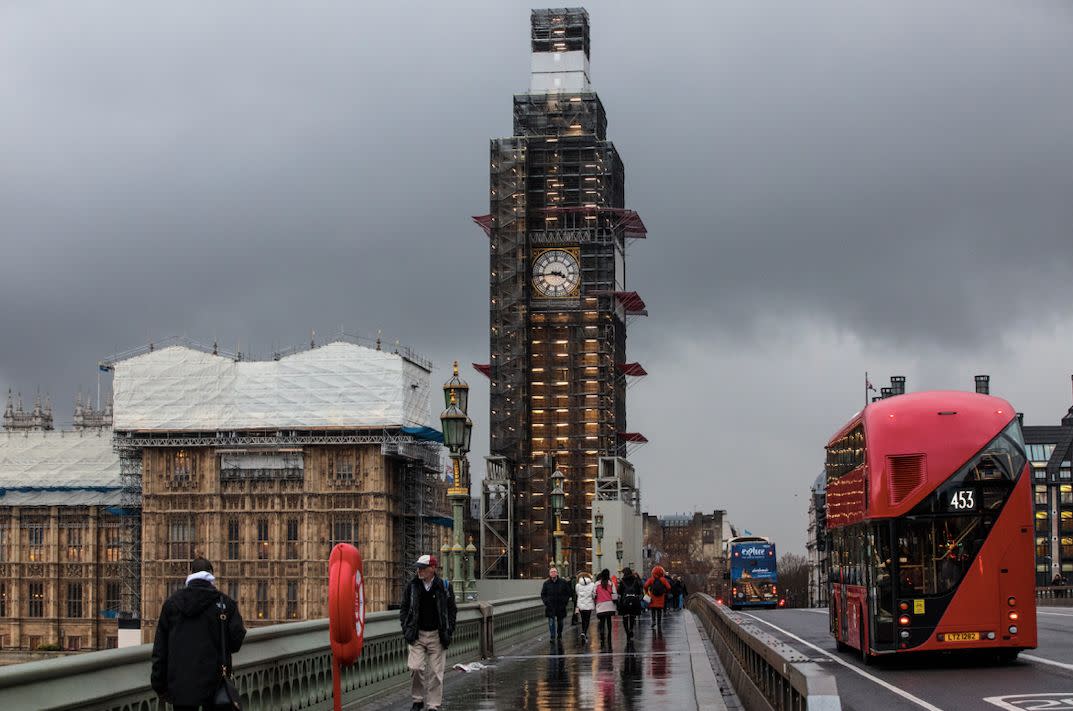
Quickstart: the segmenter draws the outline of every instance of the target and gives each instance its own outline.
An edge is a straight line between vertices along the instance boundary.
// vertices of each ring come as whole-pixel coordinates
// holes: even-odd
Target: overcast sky
[[[736,525],[774,537],[785,551],[804,551],[808,486],[821,470],[825,439],[861,406],[866,369],[878,387],[893,373],[908,376],[909,389],[971,388],[973,374],[986,373],[1032,424],[1054,424],[1070,405],[1073,346],[1073,7],[1065,0],[818,0],[807,3],[751,0],[637,3],[588,2],[592,26],[592,79],[609,113],[609,133],[626,161],[628,205],[641,213],[651,236],[629,252],[628,283],[646,299],[652,316],[633,323],[627,349],[652,375],[629,390],[629,425],[652,440],[632,457],[644,482],[644,508],[657,513],[726,509]],[[435,383],[447,379],[450,360],[488,362],[487,239],[468,217],[488,211],[488,138],[511,134],[511,95],[528,87],[528,4],[515,2],[63,2],[0,1],[0,387],[51,392],[61,421],[69,423],[75,391],[94,389],[97,359],[174,334],[260,355],[340,328],[410,344],[436,361]],[[470,369],[477,463],[487,451],[487,381]]]

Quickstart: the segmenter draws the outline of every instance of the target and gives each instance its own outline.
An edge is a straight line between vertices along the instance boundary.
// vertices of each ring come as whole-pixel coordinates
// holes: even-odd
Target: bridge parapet
[[[0,668],[0,709],[17,709],[113,711],[164,711],[165,707],[148,685],[152,644],[94,652]],[[327,619],[252,628],[234,661],[236,684],[242,694],[244,708],[266,709],[330,709],[332,704],[331,665]],[[492,650],[544,626],[544,611],[539,596],[459,605],[455,636],[448,651],[448,664],[492,655]],[[367,615],[363,654],[357,664],[343,670],[342,685],[344,703],[366,698],[409,684],[407,665],[408,648],[401,635],[397,611],[388,611]]]
[[[807,657],[754,626],[738,621],[708,595],[694,594],[689,597],[688,608],[698,616],[708,633],[742,703],[750,711],[769,709],[778,711],[840,711],[841,705],[835,678]]]
[[[1073,586],[1049,586],[1036,588],[1036,596],[1038,604],[1044,606],[1073,606]]]

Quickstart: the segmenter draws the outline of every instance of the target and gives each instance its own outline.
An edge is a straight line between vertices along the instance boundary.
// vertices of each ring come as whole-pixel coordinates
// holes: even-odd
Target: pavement
[[[1038,612],[1039,648],[1022,652],[1017,662],[1005,664],[951,655],[903,656],[897,659],[886,659],[866,668],[856,654],[838,652],[828,629],[828,609],[790,609],[737,613],[811,658],[836,676],[843,711],[907,710],[949,711],[1024,710],[1073,711],[1073,608],[1039,607]]]
[[[651,629],[648,617],[639,618],[634,644],[628,649],[620,618],[615,617],[610,649],[601,649],[594,615],[587,645],[579,640],[576,627],[566,626],[561,644],[549,644],[546,629],[537,638],[504,651],[503,655],[484,661],[485,669],[467,673],[448,669],[445,681],[444,710],[512,710],[553,711],[560,709],[584,711],[663,709],[670,711],[726,711],[728,699],[732,709],[737,706],[716,659],[715,669],[703,634],[691,612],[683,611],[667,614],[661,635]],[[364,711],[409,710],[411,702],[407,690],[359,706]]]

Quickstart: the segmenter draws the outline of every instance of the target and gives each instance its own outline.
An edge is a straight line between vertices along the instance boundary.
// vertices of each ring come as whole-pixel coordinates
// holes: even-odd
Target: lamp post
[[[550,493],[550,499],[554,520],[554,530],[553,534],[554,546],[554,556],[553,565],[558,568],[561,576],[565,578],[569,577],[566,568],[566,563],[562,555],[562,541],[564,534],[561,527],[561,516],[565,506],[565,493],[561,485],[566,476],[557,468],[551,476],[553,487]]]
[[[596,540],[596,549],[595,551],[597,560],[594,573],[597,573],[603,569],[602,562],[602,541],[605,532],[604,525],[604,518],[602,513],[596,512],[594,520],[594,529]]]
[[[449,450],[452,463],[452,483],[448,490],[448,497],[452,505],[453,523],[451,542],[449,546],[450,561],[443,561],[446,568],[449,563],[457,601],[465,601],[468,587],[471,593],[474,586],[472,579],[472,564],[470,568],[469,580],[463,579],[464,548],[464,508],[470,499],[468,473],[468,468],[464,459],[470,448],[473,423],[466,413],[469,386],[459,378],[457,360],[453,365],[453,378],[443,385],[446,409],[440,415],[444,444]]]

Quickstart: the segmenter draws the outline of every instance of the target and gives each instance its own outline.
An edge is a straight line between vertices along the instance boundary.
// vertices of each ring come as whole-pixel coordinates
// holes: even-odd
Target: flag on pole
[[[867,372],[866,372],[865,376],[866,384],[866,390],[875,391],[876,391],[876,389],[874,385],[869,380]]]

